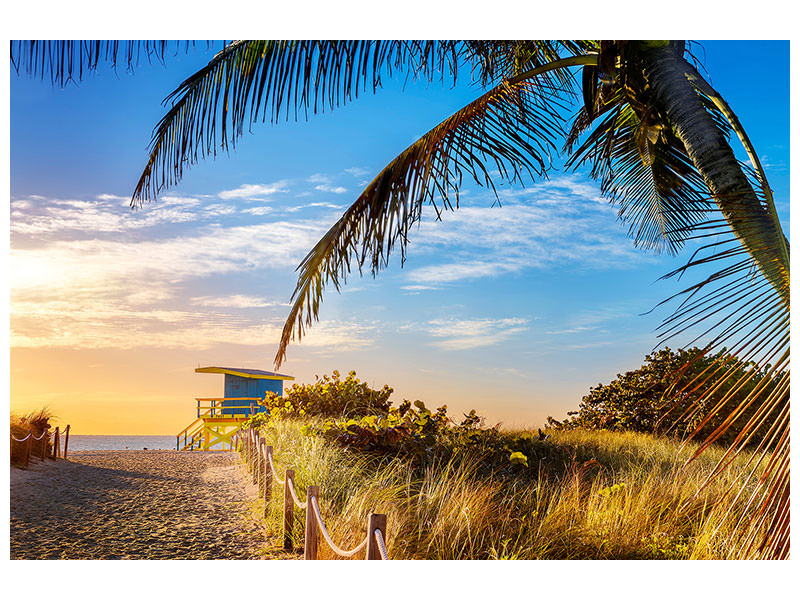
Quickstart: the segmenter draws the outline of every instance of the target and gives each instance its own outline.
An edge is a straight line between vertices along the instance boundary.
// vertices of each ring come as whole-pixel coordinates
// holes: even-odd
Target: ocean
[[[145,449],[152,450],[165,449],[176,450],[176,436],[172,435],[164,436],[132,435],[90,435],[70,434],[68,451],[97,450],[141,450]]]

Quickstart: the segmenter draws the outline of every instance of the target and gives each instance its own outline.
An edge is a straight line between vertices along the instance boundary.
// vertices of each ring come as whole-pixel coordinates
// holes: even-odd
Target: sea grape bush
[[[549,459],[553,466],[561,465],[570,459],[546,441],[549,436],[540,431],[536,434],[529,432],[514,434],[500,431],[499,426],[485,428],[485,420],[472,409],[458,421],[449,418],[446,404],[432,411],[421,401],[410,402],[405,399],[398,407],[390,407],[386,414],[366,416],[359,418],[325,420],[319,425],[306,425],[303,430],[306,435],[320,435],[336,443],[352,449],[377,455],[403,455],[412,467],[421,467],[433,460],[444,461],[460,457],[472,461],[476,471],[496,476],[535,477],[543,460]]]
[[[385,384],[381,390],[371,389],[368,384],[357,379],[355,371],[349,372],[346,378],[342,379],[340,373],[334,369],[331,375],[316,376],[316,381],[312,384],[294,384],[282,397],[268,391],[262,404],[267,407],[271,416],[277,418],[294,418],[310,416],[349,418],[372,414],[386,414],[390,406],[389,398],[393,392],[392,388]]]
[[[740,361],[723,350],[715,354],[703,354],[700,348],[675,351],[666,348],[646,356],[644,366],[620,375],[607,385],[600,384],[583,397],[577,411],[568,412],[569,417],[564,422],[548,417],[550,427],[568,429],[578,428],[662,434],[670,434],[682,437],[694,432],[706,416],[711,416],[698,433],[701,439],[715,430],[756,386],[767,383],[765,371],[756,371],[753,363]],[[736,368],[734,374],[695,407],[695,403],[710,387],[704,380],[723,364],[727,366],[733,364]],[[741,414],[719,442],[729,443],[758,407],[752,406]],[[724,394],[738,384],[739,388],[733,398],[715,412],[715,407]],[[740,385],[740,381],[745,374],[750,374],[749,380]],[[777,380],[767,384],[773,387]]]
[[[413,406],[408,400],[404,400],[398,407],[390,407],[385,414],[371,414],[355,419],[325,421],[318,429],[311,429],[307,431],[321,434],[344,445],[372,451],[413,452],[432,446],[445,431],[449,422],[446,405],[438,408],[435,412],[429,411],[421,401],[415,401]]]

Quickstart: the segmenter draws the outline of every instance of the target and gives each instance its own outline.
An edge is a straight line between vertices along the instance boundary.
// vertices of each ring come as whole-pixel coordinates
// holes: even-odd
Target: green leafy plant
[[[308,416],[337,417],[354,417],[366,415],[387,413],[390,406],[389,398],[393,392],[392,388],[385,384],[382,389],[373,389],[365,382],[358,379],[355,371],[350,371],[343,380],[338,370],[334,370],[331,375],[316,376],[316,381],[311,384],[295,384],[281,396],[268,392],[261,404],[266,407],[273,418],[300,418]]]
[[[550,426],[560,428],[606,429],[616,431],[634,431],[646,433],[670,433],[681,437],[693,434],[706,437],[730,417],[741,401],[759,387],[774,388],[778,380],[767,380],[769,365],[761,371],[755,363],[740,361],[723,350],[715,354],[705,354],[698,348],[674,351],[666,348],[645,356],[645,363],[639,368],[619,375],[607,385],[600,384],[583,397],[578,410],[567,413],[569,418],[561,422],[549,417]],[[719,442],[730,443],[754,414],[758,407],[752,406],[738,413],[725,433],[718,438]],[[720,383],[715,380],[714,373],[723,368],[735,375]],[[763,425],[752,440],[759,441],[767,428]],[[744,384],[739,381],[746,373],[747,378]],[[725,401],[718,406],[720,399]]]

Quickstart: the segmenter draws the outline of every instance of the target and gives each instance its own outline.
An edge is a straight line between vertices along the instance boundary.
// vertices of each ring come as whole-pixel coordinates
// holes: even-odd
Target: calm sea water
[[[79,451],[84,450],[141,450],[145,448],[149,450],[165,449],[176,450],[176,436],[151,436],[141,435],[131,436],[109,435],[70,435],[69,437],[69,450]]]

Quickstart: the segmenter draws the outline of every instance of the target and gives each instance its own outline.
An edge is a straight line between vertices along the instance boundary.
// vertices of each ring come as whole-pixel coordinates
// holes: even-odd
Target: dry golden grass
[[[408,462],[399,457],[376,459],[329,443],[318,437],[301,435],[299,423],[277,420],[265,432],[274,449],[277,468],[295,467],[299,494],[310,484],[320,485],[324,520],[335,541],[344,548],[353,548],[364,538],[368,513],[375,512],[388,514],[388,550],[393,559],[725,559],[740,533],[733,518],[720,525],[724,510],[715,503],[726,495],[728,485],[741,474],[745,456],[733,463],[710,485],[700,490],[721,452],[713,448],[694,462],[684,465],[692,448],[681,449],[675,441],[640,434],[585,431],[555,432],[549,442],[556,448],[569,447],[579,458],[555,475],[534,465],[528,476],[516,479],[492,477],[475,473],[481,457],[466,455],[450,461],[430,459],[424,469],[411,470]],[[280,532],[282,488],[275,489],[268,523],[276,535]],[[337,558],[321,540],[320,558]],[[302,545],[302,515],[298,515],[297,544]],[[728,496],[721,505],[727,510],[732,501]]]
[[[10,433],[18,439],[22,439],[30,433],[38,437],[43,431],[49,427],[49,420],[53,418],[53,414],[47,407],[22,415],[12,413],[10,416]],[[21,443],[13,443],[11,446],[11,465],[18,465],[22,464],[25,451],[25,445]]]

